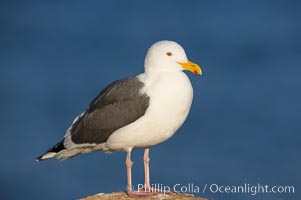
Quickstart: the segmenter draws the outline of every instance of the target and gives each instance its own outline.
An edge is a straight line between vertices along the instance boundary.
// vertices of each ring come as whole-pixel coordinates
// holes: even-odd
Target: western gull
[[[67,130],[64,139],[36,159],[39,161],[51,158],[64,160],[80,154],[96,151],[112,152],[117,151],[126,151],[127,187],[128,195],[133,196],[137,195],[137,191],[133,190],[131,174],[132,165],[131,154],[132,150],[138,148],[145,148],[143,159],[144,161],[145,182],[144,187],[146,192],[151,190],[149,171],[149,148],[165,141],[175,134],[175,132],[179,129],[186,119],[190,109],[193,97],[193,89],[189,79],[183,70],[187,70],[197,74],[202,74],[201,68],[196,64],[188,60],[184,49],[177,43],[173,41],[159,41],[152,45],[149,49],[146,56],[144,65],[145,72],[136,76],[125,78],[114,82],[107,86],[90,104],[87,109],[76,117],[72,124]]]

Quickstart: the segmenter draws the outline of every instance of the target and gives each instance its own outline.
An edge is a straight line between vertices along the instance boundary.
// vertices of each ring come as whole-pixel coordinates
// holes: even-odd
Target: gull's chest
[[[187,76],[183,73],[179,73],[178,75],[166,76],[161,77],[154,83],[149,87],[147,92],[150,97],[150,105],[149,107],[152,113],[149,113],[165,121],[176,120],[182,121],[184,118],[185,120],[190,108],[193,96],[193,90],[190,82]]]

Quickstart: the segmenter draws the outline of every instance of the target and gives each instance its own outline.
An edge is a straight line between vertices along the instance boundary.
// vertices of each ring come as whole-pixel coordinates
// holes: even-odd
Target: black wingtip
[[[38,162],[43,160],[42,157],[44,155],[42,155],[36,158],[37,163]]]
[[[64,140],[61,141],[56,144],[56,145],[49,149],[46,153],[48,152],[52,152],[57,153],[65,149],[64,144]]]
[[[51,158],[51,157],[44,156],[48,153],[57,153],[65,149],[64,145],[64,141],[63,140],[61,141],[51,148],[46,151],[45,153],[40,156],[36,158],[36,162],[37,160],[38,162],[43,160]]]

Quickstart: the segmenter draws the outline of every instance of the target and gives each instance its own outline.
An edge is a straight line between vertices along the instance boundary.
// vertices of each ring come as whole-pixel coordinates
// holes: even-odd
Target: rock
[[[174,193],[162,194],[158,194],[153,196],[145,197],[128,197],[126,193],[124,192],[115,192],[107,194],[103,193],[100,193],[93,196],[89,196],[81,199],[82,200],[135,200],[139,199],[148,200],[190,200],[207,200],[207,199],[199,197],[194,197],[194,195],[190,194]]]

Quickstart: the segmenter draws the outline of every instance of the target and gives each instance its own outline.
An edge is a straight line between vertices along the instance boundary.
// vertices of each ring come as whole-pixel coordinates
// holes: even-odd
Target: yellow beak
[[[199,74],[202,75],[202,71],[199,65],[197,65],[197,64],[190,61],[184,63],[178,62],[176,63],[180,64],[185,70],[188,70],[195,74]]]

